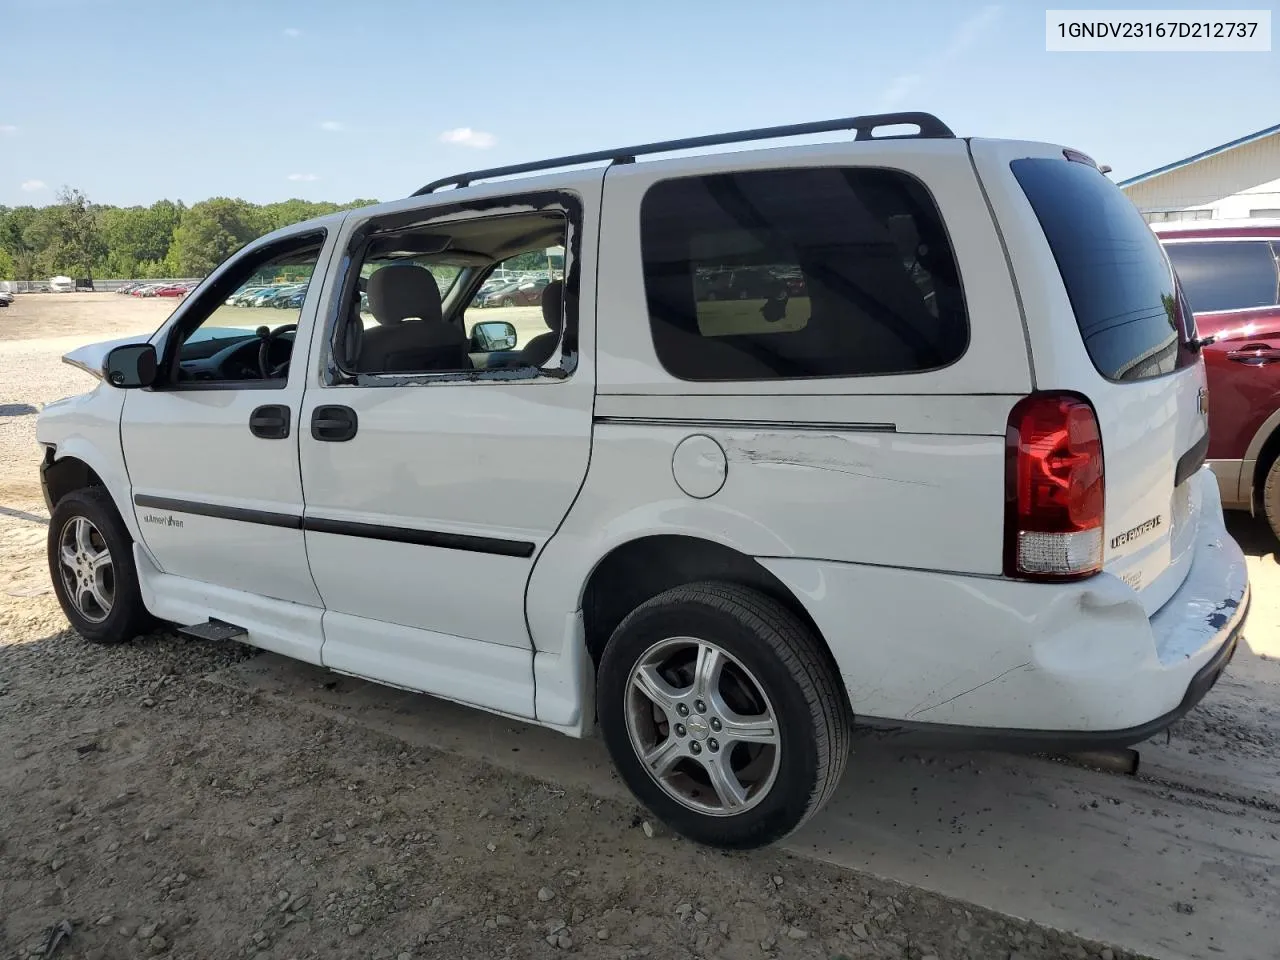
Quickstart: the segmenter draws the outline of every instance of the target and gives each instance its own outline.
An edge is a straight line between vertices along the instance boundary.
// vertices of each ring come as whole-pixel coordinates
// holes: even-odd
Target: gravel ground
[[[72,934],[55,949],[64,957],[284,958],[549,957],[567,954],[607,958],[999,958],[1115,958],[1128,954],[895,884],[772,852],[730,856],[694,846],[653,828],[639,809],[423,749],[206,681],[210,674],[254,653],[239,645],[193,642],[161,630],[117,648],[94,647],[69,631],[49,589],[43,558],[45,515],[35,480],[34,416],[24,409],[88,387],[89,379],[56,360],[73,343],[149,330],[165,312],[148,303],[100,295],[93,297],[19,297],[0,331],[0,608],[0,810],[0,957],[40,956],[47,932],[66,921]]]

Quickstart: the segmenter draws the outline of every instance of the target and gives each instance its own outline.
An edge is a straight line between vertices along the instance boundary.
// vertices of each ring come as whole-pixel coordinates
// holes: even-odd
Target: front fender
[[[141,535],[131,503],[131,485],[121,449],[119,427],[126,392],[104,385],[89,393],[57,401],[46,406],[37,420],[37,440],[51,451],[54,464],[72,457],[86,464],[101,480],[110,495],[135,542],[141,542]]]

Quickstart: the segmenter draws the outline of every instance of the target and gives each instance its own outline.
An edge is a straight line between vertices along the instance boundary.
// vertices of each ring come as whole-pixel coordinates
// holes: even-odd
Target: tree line
[[[203,277],[226,257],[252,239],[285,226],[325,214],[376,203],[362,198],[343,204],[292,199],[260,206],[237,198],[216,197],[190,205],[163,199],[147,206],[120,207],[91,203],[80,190],[65,188],[59,192],[53,205],[0,207],[0,279],[38,280],[61,274],[77,278],[130,278]]]

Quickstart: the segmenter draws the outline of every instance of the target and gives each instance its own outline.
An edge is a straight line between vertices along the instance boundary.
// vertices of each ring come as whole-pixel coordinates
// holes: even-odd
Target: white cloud
[[[21,189],[26,192],[36,192],[46,189],[47,185],[44,181],[37,179],[32,179],[22,182]]]
[[[900,104],[928,82],[951,67],[969,48],[982,39],[998,19],[1002,12],[1001,5],[986,5],[962,22],[949,36],[941,53],[927,61],[927,69],[922,73],[908,73],[895,76],[881,94],[881,103],[886,108],[892,108]]]
[[[293,27],[289,27],[282,30],[283,35],[290,38],[296,38],[301,36],[302,32],[299,28]]]
[[[903,74],[894,78],[881,96],[881,102],[886,107],[893,107],[899,105],[911,95],[921,84],[923,77],[918,74]]]
[[[339,121],[333,120],[326,120],[321,122],[319,126],[323,130],[330,132],[339,132],[345,129],[344,124]]]
[[[293,173],[286,176],[289,181],[310,182],[320,180],[319,176],[313,173]]]
[[[940,59],[939,66],[943,66],[951,62],[982,37],[987,30],[1000,16],[1001,7],[997,5],[987,5],[963,22],[953,34]]]
[[[19,129],[16,125],[8,124],[0,124],[0,135],[13,135],[17,133]]]
[[[491,133],[480,131],[467,127],[461,127],[442,132],[439,138],[442,142],[462,145],[478,149],[486,149],[493,146],[497,143],[497,138]]]

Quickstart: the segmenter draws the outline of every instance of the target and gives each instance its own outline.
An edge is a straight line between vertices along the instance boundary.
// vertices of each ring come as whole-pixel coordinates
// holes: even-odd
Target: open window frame
[[[577,368],[583,227],[583,201],[577,193],[565,189],[502,196],[449,204],[438,204],[372,217],[352,230],[344,250],[334,256],[338,264],[323,334],[322,381],[325,386],[393,386],[496,382],[558,382],[569,378]],[[548,213],[561,215],[565,222],[561,339],[550,364],[421,372],[364,373],[347,369],[340,361],[342,337],[359,284],[366,256],[378,237],[412,230],[435,234],[448,234],[450,225],[478,220]],[[445,320],[457,323],[482,283],[498,265],[498,260],[487,266],[464,269],[441,303]]]

